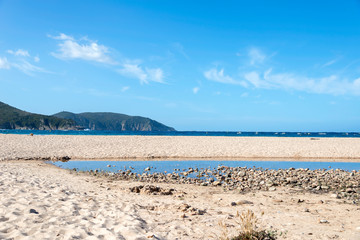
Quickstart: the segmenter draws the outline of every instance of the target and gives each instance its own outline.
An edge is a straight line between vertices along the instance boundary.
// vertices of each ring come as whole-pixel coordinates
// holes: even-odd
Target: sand
[[[303,192],[296,188],[277,187],[275,191],[256,191],[244,194],[237,191],[226,191],[220,187],[205,187],[188,185],[155,184],[164,189],[174,188],[177,194],[165,196],[130,193],[129,188],[145,183],[109,180],[57,168],[41,161],[7,161],[6,159],[59,157],[66,156],[77,159],[178,158],[201,158],[205,159],[222,158],[244,158],[268,160],[276,158],[287,160],[360,161],[360,139],[322,138],[318,140],[301,138],[169,137],[127,136],[50,136],[0,135],[0,174],[0,239],[197,239],[218,239],[224,229],[217,224],[222,221],[233,235],[238,225],[235,221],[236,212],[251,210],[259,217],[258,228],[276,230],[283,233],[278,239],[360,239],[360,207],[348,200],[334,198],[331,193],[317,194]],[[244,202],[232,207],[231,202]]]
[[[220,187],[206,187],[187,185],[156,184],[163,188],[174,188],[181,194],[166,196],[140,194],[128,192],[129,187],[142,184],[137,182],[115,181],[73,173],[38,161],[2,161],[0,167],[0,239],[172,239],[217,239],[216,236],[221,236],[222,229],[217,223],[222,220],[227,225],[230,232],[234,232],[236,226],[234,219],[237,211],[242,212],[250,209],[258,216],[260,228],[277,230],[285,234],[278,239],[360,239],[360,207],[340,199],[332,198],[330,194],[318,195],[300,192],[296,189],[280,188],[273,192],[258,192],[243,194],[234,191],[226,192]],[[183,211],[185,204],[197,209],[205,211],[204,215],[193,215],[188,211]],[[231,202],[242,202],[246,204],[231,206]],[[319,223],[325,219],[328,223]],[[299,203],[299,199],[304,201]]]
[[[264,137],[198,137],[176,136],[72,136],[50,135],[36,135],[32,136],[26,135],[0,134],[0,160],[23,158],[43,158],[55,156],[59,157],[68,156],[74,159],[112,159],[116,160],[127,159],[142,159],[146,158],[159,159],[175,158],[180,159],[245,159],[268,160],[274,159],[283,160],[342,161],[360,161],[360,138],[308,138]]]

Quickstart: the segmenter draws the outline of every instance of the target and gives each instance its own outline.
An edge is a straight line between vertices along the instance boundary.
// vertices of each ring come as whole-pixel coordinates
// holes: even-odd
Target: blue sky
[[[96,1],[0,0],[0,101],[31,112],[53,114],[64,110],[74,112],[115,112],[149,117],[179,130],[238,131],[360,131],[360,1],[149,1]]]

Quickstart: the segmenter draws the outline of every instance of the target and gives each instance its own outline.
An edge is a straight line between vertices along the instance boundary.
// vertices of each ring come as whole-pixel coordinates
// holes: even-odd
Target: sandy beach
[[[54,136],[0,135],[0,189],[0,239],[219,239],[224,229],[218,222],[224,223],[230,235],[236,233],[236,213],[252,210],[259,219],[258,228],[278,232],[278,239],[360,239],[360,206],[347,199],[338,198],[331,192],[317,194],[305,191],[295,186],[278,186],[271,191],[254,190],[249,192],[229,191],[221,187],[163,183],[149,183],[109,179],[57,168],[42,161],[26,161],[13,159],[24,159],[68,156],[74,159],[89,159],[170,158],[250,158],[267,160],[277,158],[288,160],[358,161],[360,157],[360,139],[338,139],[322,138],[314,141],[309,138],[252,138],[208,137],[155,137],[131,136]],[[166,192],[172,191],[170,195],[161,195],[151,192],[131,192],[130,188],[139,188],[140,184],[146,188],[158,187]]]
[[[116,160],[127,159],[142,159],[146,158],[157,159],[165,159],[169,158],[182,159],[245,159],[268,160],[275,159],[279,160],[336,161],[360,161],[360,138],[314,138],[256,137],[198,137],[176,136],[92,136],[36,135],[32,136],[26,135],[4,134],[0,134],[0,160],[4,160],[34,158],[43,158],[68,156],[73,159],[112,159]]]
[[[205,187],[189,185],[156,184],[164,189],[174,188],[176,194],[164,196],[129,192],[129,188],[145,183],[122,181],[116,181],[79,174],[60,169],[39,161],[2,161],[0,165],[0,239],[219,239],[215,236],[221,236],[222,229],[218,224],[220,220],[227,225],[230,232],[235,231],[236,211],[242,212],[251,209],[259,219],[259,227],[266,229],[275,229],[284,234],[278,239],[360,239],[360,207],[340,199],[333,198],[330,194],[316,194],[304,193],[294,188],[279,188],[275,191],[269,192],[260,191],[244,194],[234,191],[227,192],[218,187]]]

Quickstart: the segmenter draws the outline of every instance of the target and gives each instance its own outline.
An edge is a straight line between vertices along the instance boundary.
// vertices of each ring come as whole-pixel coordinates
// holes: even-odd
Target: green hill
[[[89,112],[77,114],[69,112],[62,112],[52,115],[59,118],[70,119],[75,121],[76,125],[80,126],[86,129],[97,130],[105,130],[128,131],[176,131],[174,129],[151,119],[137,116],[129,116],[124,114],[104,112],[92,113]]]
[[[29,129],[36,130],[64,130],[77,129],[75,126],[75,121],[67,119],[63,119],[52,116],[41,115],[39,114],[35,114],[23,111],[6,104],[0,101],[0,129]]]

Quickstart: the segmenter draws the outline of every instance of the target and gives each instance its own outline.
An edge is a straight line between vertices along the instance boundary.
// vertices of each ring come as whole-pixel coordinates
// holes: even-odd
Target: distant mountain
[[[127,131],[175,131],[175,129],[164,125],[154,120],[147,118],[136,116],[130,116],[123,114],[106,112],[90,113],[91,112],[77,114],[69,112],[61,112],[53,115],[54,116],[59,118],[68,119],[75,121],[76,125],[86,129],[97,130],[104,130]]]
[[[84,129],[99,130],[133,131],[176,131],[174,129],[151,119],[137,116],[129,116],[124,114],[112,113],[83,113],[77,114],[69,112],[61,112],[50,116],[26,112],[1,102],[0,103],[0,129],[20,129],[43,130],[80,130]]]
[[[20,110],[4,103],[0,101],[0,129],[22,129],[45,130],[68,130],[77,129],[76,126],[75,121],[67,119],[63,119],[51,116],[36,114],[31,113]]]

